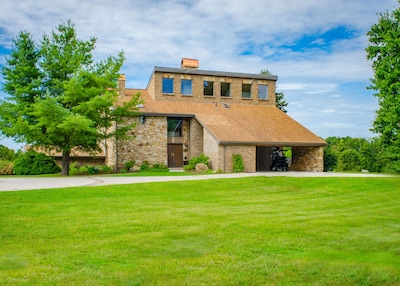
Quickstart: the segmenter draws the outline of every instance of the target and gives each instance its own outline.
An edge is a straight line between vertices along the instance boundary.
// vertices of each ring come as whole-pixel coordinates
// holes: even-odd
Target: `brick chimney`
[[[181,64],[181,68],[184,69],[198,69],[199,65],[199,63],[197,59],[182,58]]]
[[[126,75],[124,74],[120,74],[118,81],[118,84],[119,96],[125,96],[125,89],[126,79]]]

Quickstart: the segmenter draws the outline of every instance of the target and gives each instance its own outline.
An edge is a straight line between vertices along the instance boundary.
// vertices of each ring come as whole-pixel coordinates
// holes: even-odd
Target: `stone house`
[[[140,117],[129,119],[136,121],[138,125],[129,133],[136,138],[129,140],[109,140],[106,145],[105,163],[118,170],[124,167],[125,162],[135,160],[139,165],[144,161],[164,164],[171,168],[181,168],[190,158],[198,156],[203,153],[210,158],[211,168],[216,171],[232,172],[233,154],[240,154],[243,159],[246,172],[266,171],[270,169],[272,152],[277,147],[291,147],[292,153],[290,170],[299,171],[323,171],[323,148],[326,142],[274,106],[277,76],[268,75],[200,70],[197,60],[183,58],[180,68],[155,67],[145,90],[125,88],[125,76],[121,75],[119,84],[120,102],[129,100],[133,94],[140,93],[144,103],[139,106]]]

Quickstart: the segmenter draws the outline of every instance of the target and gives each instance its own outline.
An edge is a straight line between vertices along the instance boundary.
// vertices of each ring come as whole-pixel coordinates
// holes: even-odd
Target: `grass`
[[[254,178],[225,179],[95,187],[87,187],[33,191],[8,192],[0,193],[0,284],[9,285],[244,285],[400,285],[400,178],[323,178],[253,177]]]

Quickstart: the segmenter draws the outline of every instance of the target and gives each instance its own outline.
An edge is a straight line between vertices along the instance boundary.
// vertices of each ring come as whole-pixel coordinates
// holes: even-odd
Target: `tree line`
[[[363,171],[374,172],[393,173],[397,173],[400,171],[397,166],[397,162],[392,160],[392,154],[388,154],[386,150],[382,146],[383,144],[379,138],[373,138],[369,139],[363,138],[341,137],[329,137],[324,140],[328,143],[324,150],[324,171],[339,171],[337,172],[350,171],[356,172]]]

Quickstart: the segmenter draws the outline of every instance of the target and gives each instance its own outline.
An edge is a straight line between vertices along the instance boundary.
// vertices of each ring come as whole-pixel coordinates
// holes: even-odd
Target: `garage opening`
[[[287,170],[282,166],[286,166],[289,170],[292,163],[292,147],[287,147],[265,146],[256,146],[256,171],[264,172],[267,171],[282,171]]]

